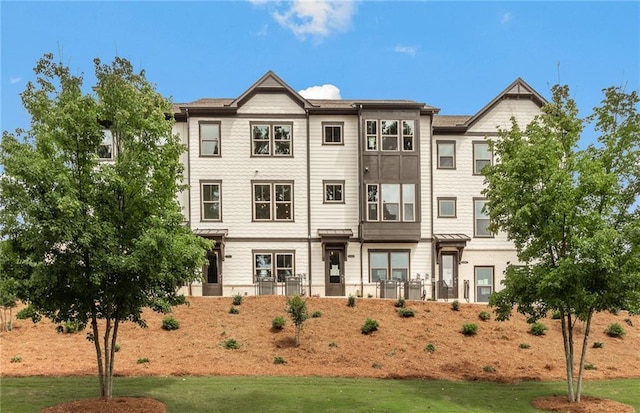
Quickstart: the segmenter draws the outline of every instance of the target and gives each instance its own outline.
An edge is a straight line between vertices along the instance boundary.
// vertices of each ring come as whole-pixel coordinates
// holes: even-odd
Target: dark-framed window
[[[368,151],[405,151],[414,151],[415,141],[415,120],[400,120],[394,119],[370,120],[365,120],[365,150]]]
[[[367,221],[395,221],[412,222],[416,220],[416,184],[367,184]]]
[[[293,221],[293,182],[252,182],[253,204],[253,221]]]
[[[473,175],[481,175],[482,168],[488,165],[492,164],[493,157],[492,152],[490,148],[489,143],[485,142],[473,142]]]
[[[453,197],[437,197],[438,207],[438,218],[456,218],[457,214],[457,198]]]
[[[201,121],[199,124],[200,148],[200,157],[218,157],[221,153],[220,149],[221,137],[221,127],[220,122],[214,121]]]
[[[403,127],[402,128],[402,151],[414,151],[415,120],[403,120],[402,123]]]
[[[108,129],[103,129],[103,138],[100,145],[98,146],[97,153],[99,160],[112,160],[114,153],[114,140],[112,132]]]
[[[455,169],[456,167],[455,157],[456,147],[455,141],[436,141],[437,153],[437,169]]]
[[[344,196],[344,189],[345,181],[323,181],[323,191],[324,195],[323,202],[326,203],[334,203],[341,204],[345,203]]]
[[[407,281],[410,273],[410,250],[369,250],[369,282],[376,282],[390,280],[394,280],[402,282]]]
[[[322,122],[322,127],[323,139],[322,143],[325,145],[343,145],[343,134],[344,122]]]
[[[200,181],[201,203],[201,221],[221,221],[222,217],[221,208],[221,181]]]
[[[490,238],[495,235],[489,230],[490,220],[489,215],[483,210],[488,200],[481,198],[473,198],[474,212],[474,237],[479,237]]]
[[[476,289],[476,302],[485,302],[485,303],[489,301],[489,297],[493,291],[494,281],[494,266],[475,266],[474,269],[474,274]]]
[[[293,156],[292,143],[292,138],[293,124],[284,122],[282,123],[256,122],[251,124],[251,156],[261,157],[262,156],[285,157],[289,157]]]
[[[275,281],[280,282],[284,282],[289,277],[294,275],[295,256],[294,251],[253,251],[254,275],[254,282],[258,282],[260,279],[271,278]]]

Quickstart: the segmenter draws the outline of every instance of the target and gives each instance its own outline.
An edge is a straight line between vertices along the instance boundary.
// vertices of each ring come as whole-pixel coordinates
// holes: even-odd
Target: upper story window
[[[109,160],[113,159],[114,138],[112,133],[108,128],[103,131],[103,138],[101,143],[98,147],[97,151],[98,157],[102,160]]]
[[[282,123],[256,123],[251,125],[252,152],[252,156],[292,156],[292,124]]]
[[[492,165],[492,153],[489,144],[486,142],[473,142],[473,175],[480,175],[483,168],[488,165]]]
[[[199,122],[200,150],[200,156],[206,157],[207,156],[220,156],[220,122]]]
[[[221,221],[221,182],[201,182],[201,209],[202,213],[201,218],[204,221]]]
[[[282,183],[278,182],[270,183],[261,182],[259,183],[253,183],[253,221],[293,221],[293,183]]]
[[[343,145],[343,129],[344,123],[342,122],[332,123],[326,122],[322,122],[323,138],[323,144],[328,145]]]
[[[438,218],[455,218],[457,213],[456,212],[456,198],[437,198],[438,206]]]
[[[380,120],[381,126],[381,130],[382,150],[387,151],[398,151],[398,121],[392,120]]]
[[[414,151],[414,120],[403,120],[402,122],[403,126],[402,131],[403,145],[402,149],[405,151]]]
[[[323,181],[324,193],[324,203],[344,203],[344,181]]]
[[[455,158],[455,141],[437,141],[436,145],[437,147],[437,169],[456,169]]]
[[[414,151],[415,123],[413,120],[367,120],[365,123],[366,132],[365,137],[366,142],[365,149],[368,151],[376,151],[380,149],[383,151],[398,151],[401,147],[403,151]]]
[[[367,184],[367,221],[399,221],[410,222],[415,221],[415,212],[416,208],[415,197],[415,184]]]
[[[488,200],[482,199],[473,199],[474,207],[474,237],[493,237],[493,233],[489,230],[490,220],[489,215],[483,210]]]

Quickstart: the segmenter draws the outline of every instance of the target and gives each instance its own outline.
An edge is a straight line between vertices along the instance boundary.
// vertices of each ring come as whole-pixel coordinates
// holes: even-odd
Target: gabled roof
[[[280,92],[284,91],[287,94],[303,108],[307,109],[315,106],[294,90],[275,74],[273,71],[270,70],[236,99],[224,106],[236,108],[242,105],[244,102],[257,93],[264,92]]]

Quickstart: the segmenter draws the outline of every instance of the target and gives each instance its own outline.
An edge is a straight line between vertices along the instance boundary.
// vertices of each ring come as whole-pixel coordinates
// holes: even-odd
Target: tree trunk
[[[96,352],[98,371],[98,376],[99,380],[101,397],[105,397],[105,377],[104,373],[103,364],[102,353],[99,338],[99,331],[97,319],[97,311],[95,307],[96,306],[92,306],[92,311],[91,322],[93,334],[93,340]]]
[[[562,330],[564,346],[565,356],[568,392],[568,397],[570,402],[574,402],[575,400],[573,381],[573,350],[571,329],[571,313],[564,314],[563,310],[562,317]]]
[[[112,387],[111,389],[112,381],[109,373],[112,369],[112,362],[111,353],[109,350],[109,346],[111,334],[111,319],[108,315],[106,318],[106,324],[104,338],[104,360],[105,358],[104,366],[104,370],[103,374],[105,386],[101,396],[102,398],[111,399],[112,395]]]
[[[588,343],[588,339],[590,331],[590,326],[592,318],[593,312],[589,312],[586,322],[581,354],[579,369],[577,388],[576,397],[576,402],[580,402],[582,386],[582,381],[587,348]]]

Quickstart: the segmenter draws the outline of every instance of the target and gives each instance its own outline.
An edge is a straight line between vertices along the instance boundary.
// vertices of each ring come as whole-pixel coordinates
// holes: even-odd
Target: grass
[[[360,379],[301,377],[188,377],[115,377],[114,382],[114,396],[142,396],[158,399],[167,405],[169,413],[182,412],[205,412],[220,413],[246,411],[275,412],[327,412],[331,413],[350,412],[422,412],[427,411],[487,413],[536,412],[529,402],[537,396],[566,394],[565,382],[526,382],[512,385],[484,382],[453,382],[449,381]],[[36,412],[42,408],[66,401],[99,396],[97,377],[52,378],[48,377],[26,377],[22,378],[2,378],[0,408],[3,413]],[[621,379],[606,381],[587,381],[583,394],[613,399],[640,409],[640,379]]]

